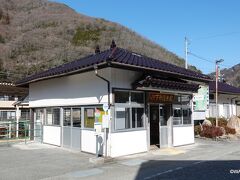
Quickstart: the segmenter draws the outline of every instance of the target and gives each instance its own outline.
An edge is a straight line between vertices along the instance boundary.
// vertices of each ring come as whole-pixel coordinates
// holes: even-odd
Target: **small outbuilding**
[[[114,157],[149,151],[152,146],[160,148],[185,145],[194,143],[193,113],[193,93],[197,92],[200,86],[207,86],[210,80],[209,76],[179,67],[177,66],[117,47],[112,48],[74,61],[28,77],[18,82],[18,86],[29,87],[29,104],[32,113],[31,117],[35,124],[42,124],[42,141],[45,143],[90,153],[96,153],[96,147],[99,154]]]
[[[227,119],[234,115],[239,117],[240,113],[240,88],[235,87],[223,82],[218,82],[218,108],[219,112],[218,113],[218,117],[223,117]],[[216,117],[216,81],[211,81],[209,84],[209,89],[210,93],[209,98],[210,103],[209,104],[209,109],[207,115],[209,117]]]

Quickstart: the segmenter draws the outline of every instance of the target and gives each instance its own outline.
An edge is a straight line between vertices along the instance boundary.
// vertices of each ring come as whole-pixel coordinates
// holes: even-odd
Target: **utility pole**
[[[218,127],[218,117],[219,113],[218,106],[218,85],[219,71],[219,64],[225,60],[222,59],[217,60],[215,61],[216,67],[216,127]]]
[[[185,37],[185,69],[188,69],[188,45],[189,43],[187,37]]]

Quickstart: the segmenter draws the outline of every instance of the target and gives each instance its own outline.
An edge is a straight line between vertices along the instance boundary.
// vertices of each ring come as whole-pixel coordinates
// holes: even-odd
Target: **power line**
[[[216,63],[212,61],[202,57],[191,52],[189,52],[187,53],[197,58],[208,62],[211,63],[215,64]]]
[[[196,53],[189,52],[187,53],[197,58],[205,61],[210,63],[215,64],[215,62],[211,60],[204,58],[201,56],[194,54]],[[221,64],[219,65],[227,68],[231,68],[230,64],[228,67],[226,64]]]
[[[232,32],[220,34],[212,35],[198,38],[194,39],[195,40],[202,40],[215,38],[219,37],[230,36],[236,34],[240,34],[240,31],[235,31],[237,32]]]

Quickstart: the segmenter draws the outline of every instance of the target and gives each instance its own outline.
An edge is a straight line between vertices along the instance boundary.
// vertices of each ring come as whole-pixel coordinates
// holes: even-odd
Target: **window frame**
[[[191,100],[190,100],[188,104],[186,101],[182,102],[182,97],[184,95],[179,95],[181,98],[179,99],[181,99],[180,103],[177,104],[173,104],[172,107],[172,123],[174,127],[181,126],[192,126],[193,124],[192,114],[193,112],[191,105],[187,105],[190,104]],[[181,114],[180,123],[178,124],[174,124],[174,111],[176,108],[180,108],[181,110]],[[190,117],[189,115],[190,120],[188,124],[184,124],[184,121],[183,110],[188,110]]]
[[[112,131],[115,132],[136,131],[141,130],[145,130],[146,128],[146,116],[145,99],[145,92],[143,91],[138,91],[122,89],[114,89],[113,94],[114,92],[114,111],[113,109],[114,114],[114,118]],[[130,110],[129,117],[130,124],[130,128],[126,128],[126,124],[124,129],[118,129],[117,126],[117,109],[120,108],[125,108],[125,112],[126,112],[126,108],[129,108]],[[143,108],[143,118],[142,127],[137,127],[137,119],[135,122],[135,127],[133,127],[132,122],[133,122],[132,115],[133,111],[132,109],[134,108]],[[129,96],[128,101],[125,103],[117,103],[115,102],[116,92],[128,92]],[[143,95],[143,103],[132,102],[132,98],[131,94],[134,93],[142,93]]]
[[[85,127],[85,109],[90,109],[94,108],[94,124],[96,119],[95,114],[95,112],[97,108],[99,109],[103,109],[102,104],[97,104],[95,105],[83,106],[83,114],[82,118],[83,116],[82,129],[94,131],[94,126],[92,127]]]
[[[44,125],[47,126],[55,126],[60,127],[61,125],[61,116],[62,112],[61,114],[61,108],[59,107],[46,107],[45,109],[45,113],[43,114],[46,114],[45,119]],[[54,124],[54,117],[53,110],[54,110],[57,109],[59,110],[59,124]],[[52,119],[52,124],[48,124],[48,110],[51,109]]]
[[[82,107],[71,107],[65,106],[67,107],[62,107],[63,111],[63,117],[62,115],[63,119],[63,123],[62,125],[63,127],[78,128],[82,128]],[[73,110],[76,109],[80,111],[80,127],[76,126],[73,126]],[[65,112],[66,108],[68,110],[70,110],[70,125],[64,125],[65,117]]]

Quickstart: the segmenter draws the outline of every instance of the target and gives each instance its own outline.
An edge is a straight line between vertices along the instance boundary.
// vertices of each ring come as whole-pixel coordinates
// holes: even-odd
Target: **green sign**
[[[194,104],[194,110],[197,111],[206,111],[207,109],[207,107],[209,103],[209,91],[208,86],[200,86],[200,89],[199,87],[198,93],[194,94],[193,100]]]

